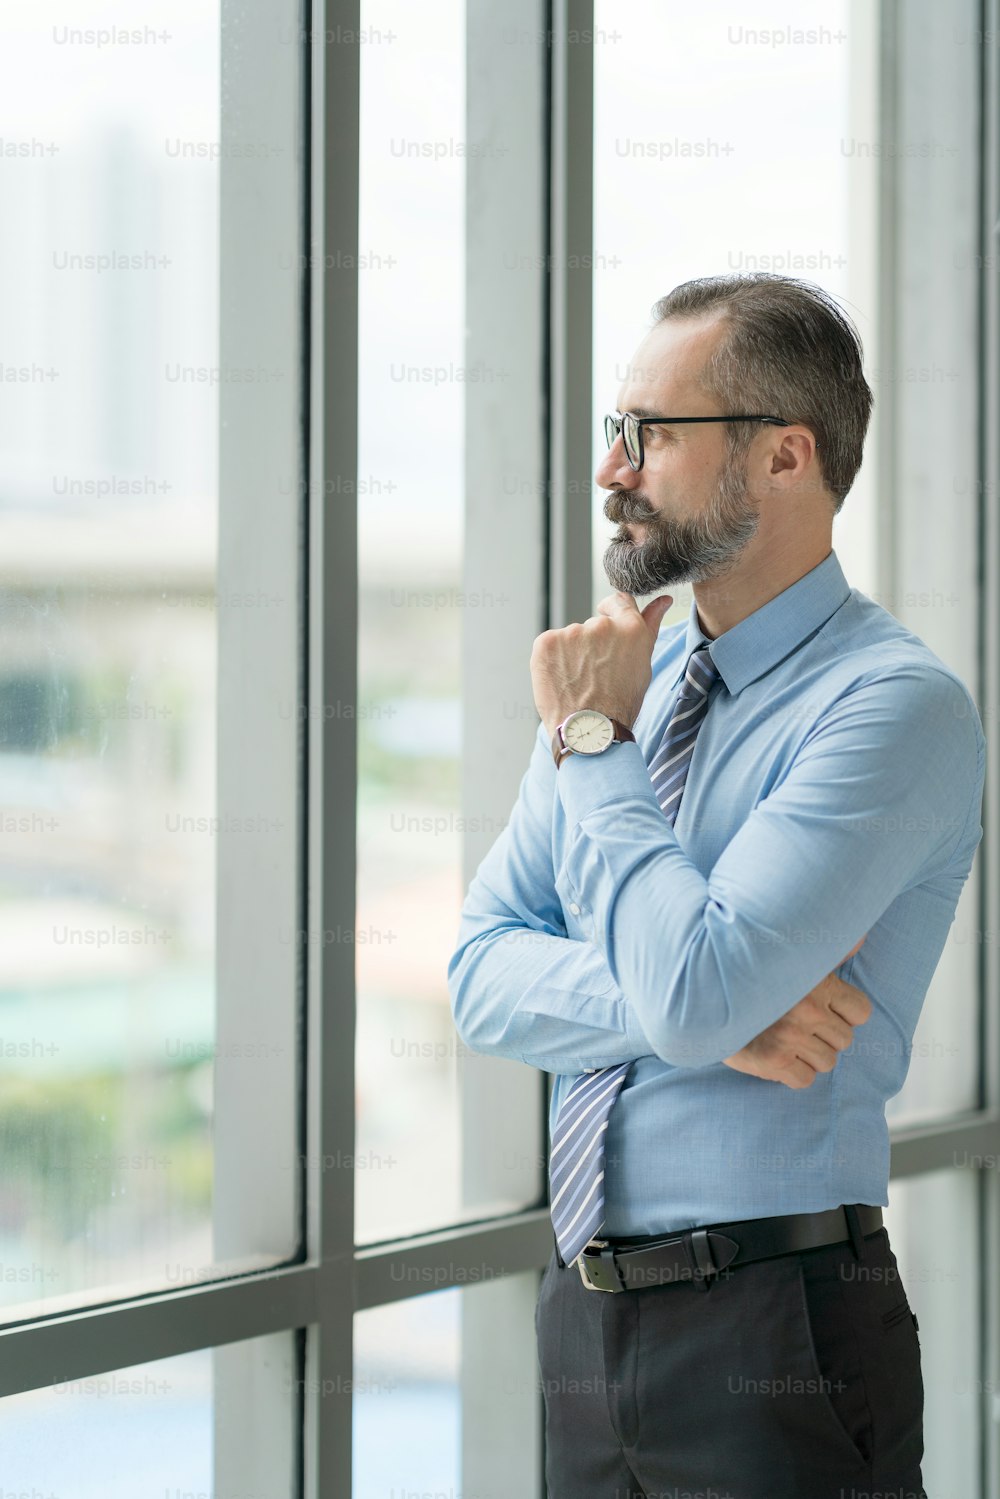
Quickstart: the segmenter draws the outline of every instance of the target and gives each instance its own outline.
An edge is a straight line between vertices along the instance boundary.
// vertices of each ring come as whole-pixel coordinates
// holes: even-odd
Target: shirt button
[[[570,912],[574,915],[579,915],[581,908],[576,902],[571,902],[569,905]]]

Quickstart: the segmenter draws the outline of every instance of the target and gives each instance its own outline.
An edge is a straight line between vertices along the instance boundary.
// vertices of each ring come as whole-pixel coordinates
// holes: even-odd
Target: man
[[[555,1073],[550,1120],[550,1203],[556,1241],[535,1308],[546,1415],[549,1499],[677,1499],[685,1493],[732,1499],[862,1499],[888,1491],[921,1499],[922,1397],[918,1334],[878,1210],[886,1203],[889,1154],[884,1102],[903,1086],[911,1038],[979,841],[985,754],[981,722],[966,686],[920,639],[846,581],[831,543],[833,521],[859,469],[872,400],[856,329],[822,289],[788,278],[754,275],[693,280],[660,301],[606,423],[609,449],[596,474],[617,532],[603,559],[614,590],[590,619],[538,636],[529,663],[540,730],[510,821],[472,880],[448,974],[456,1026],[467,1045]],[[669,594],[639,609],[634,597],[690,579],[694,588],[688,620],[657,634]]]

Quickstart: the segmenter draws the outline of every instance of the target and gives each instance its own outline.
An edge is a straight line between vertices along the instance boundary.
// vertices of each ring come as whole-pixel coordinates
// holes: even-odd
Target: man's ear
[[[804,474],[813,460],[816,450],[815,438],[809,429],[803,426],[780,429],[780,437],[777,449],[772,452],[771,474],[775,475],[789,471]]]

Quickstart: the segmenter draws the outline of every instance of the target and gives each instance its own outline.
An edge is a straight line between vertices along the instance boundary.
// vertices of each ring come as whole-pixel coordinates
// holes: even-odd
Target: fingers
[[[821,1003],[815,995],[808,996],[758,1039],[766,1044],[757,1047],[757,1059],[761,1075],[791,1087],[801,1088],[812,1084],[817,1075],[832,1072],[841,1053],[849,1049],[853,1043],[855,1026],[864,1022],[871,1009],[870,1000],[851,985],[843,984],[840,1002],[848,1015],[839,1014],[829,1003]]]
[[[823,997],[828,1009],[852,1026],[865,1024],[872,1014],[872,1003],[866,994],[854,986],[831,975],[824,983],[828,988]]]
[[[823,1011],[834,1012],[851,1025],[865,1024],[872,1012],[872,1002],[862,990],[831,973],[824,977],[799,1004],[805,1008],[810,1000]],[[794,1009],[789,1014],[796,1014]]]
[[[834,973],[828,975],[806,996],[732,1058],[725,1059],[727,1065],[763,1080],[777,1082],[794,1089],[810,1087],[817,1076],[833,1071],[840,1054],[852,1047],[855,1027],[866,1023],[872,1013],[873,1006],[868,996],[855,986],[840,979]]]
[[[808,1085],[802,1072],[803,1065],[811,1074],[807,1082],[814,1082],[816,1074],[832,1072],[841,1052],[849,1050],[854,1038],[854,1027],[831,1010],[817,1020],[807,1019],[804,1011],[801,1020],[785,1018],[781,1041],[781,1056],[771,1059],[769,1076],[790,1086],[789,1077],[790,1068],[798,1081],[798,1086]],[[790,1063],[786,1059],[790,1048],[795,1053]]]
[[[833,1070],[838,1058],[839,1051],[846,1048],[834,1046],[817,1034],[810,1034],[802,1037],[796,1048],[796,1060],[808,1064],[816,1073],[827,1073]]]
[[[840,1052],[848,1049],[852,1044],[854,1037],[854,1027],[835,1011],[831,1010],[814,1026],[814,1034],[835,1051]]]
[[[773,1079],[794,1090],[807,1089],[815,1080],[817,1073],[809,1064],[800,1058],[796,1058]]]

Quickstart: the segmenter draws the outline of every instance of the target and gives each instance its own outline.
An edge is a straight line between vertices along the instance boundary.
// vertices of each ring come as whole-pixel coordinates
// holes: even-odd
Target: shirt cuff
[[[635,799],[646,800],[659,809],[659,804],[640,747],[632,741],[613,744],[604,752],[591,756],[573,753],[567,755],[557,770],[556,780],[568,826],[578,825],[588,813],[600,807]]]

